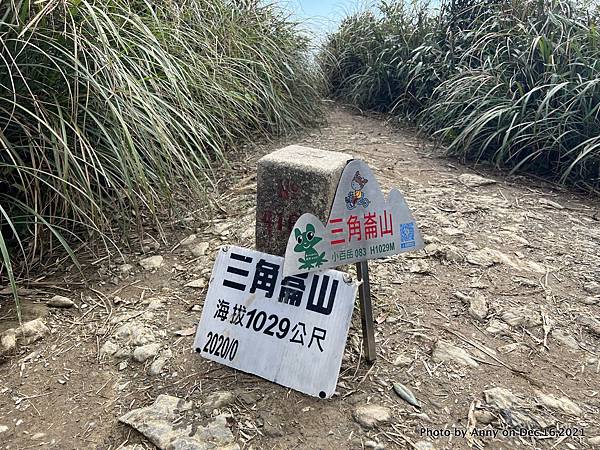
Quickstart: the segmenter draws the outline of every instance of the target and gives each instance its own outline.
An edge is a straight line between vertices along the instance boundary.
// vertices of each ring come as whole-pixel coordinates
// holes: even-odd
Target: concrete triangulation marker
[[[321,150],[302,146],[293,145],[281,149],[265,156],[258,161],[257,172],[256,244],[256,250],[279,256],[284,256],[288,238],[297,219],[304,213],[311,213],[324,222],[328,219],[340,177],[347,164],[353,157],[348,154]]]

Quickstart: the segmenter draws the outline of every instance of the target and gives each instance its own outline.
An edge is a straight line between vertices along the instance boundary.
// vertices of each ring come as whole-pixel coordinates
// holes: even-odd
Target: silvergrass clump
[[[225,152],[253,136],[288,133],[314,123],[320,113],[317,72],[307,63],[309,42],[278,8],[261,2],[236,0],[46,0],[11,0],[0,5],[0,256],[0,285],[8,281],[16,295],[16,279],[31,263],[47,260],[57,244],[75,258],[72,242],[86,242],[98,235],[109,245],[111,237],[107,232],[116,221],[125,229],[146,215],[158,222],[159,214],[169,209],[175,194],[199,199],[213,178],[213,164],[225,158]]]
[[[517,170],[530,170],[592,190],[597,190],[600,183],[600,62],[599,12],[596,7],[570,0],[481,1],[477,0],[456,0],[442,3],[435,9],[427,2],[380,2],[378,14],[366,12],[346,18],[336,32],[329,36],[319,56],[320,65],[326,76],[329,94],[362,108],[385,111],[415,122],[424,130],[446,141],[450,153],[467,160],[485,160]]]

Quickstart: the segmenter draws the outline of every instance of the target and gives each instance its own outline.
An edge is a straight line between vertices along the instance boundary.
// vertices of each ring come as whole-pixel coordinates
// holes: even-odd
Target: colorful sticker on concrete
[[[309,222],[304,228],[294,228],[294,234],[296,242],[294,248],[294,252],[298,254],[303,254],[303,256],[298,258],[300,265],[299,269],[304,270],[318,269],[325,263],[329,261],[325,258],[325,252],[318,253],[314,247],[324,239],[316,235],[315,232],[315,226]]]
[[[325,226],[313,214],[304,214],[297,221],[289,238],[285,254],[284,275],[289,275],[336,267],[341,265],[394,255],[403,252],[421,249],[424,244],[412,214],[400,192],[395,189],[391,190],[386,200],[373,173],[362,160],[354,160],[348,163],[341,176],[328,222]]]

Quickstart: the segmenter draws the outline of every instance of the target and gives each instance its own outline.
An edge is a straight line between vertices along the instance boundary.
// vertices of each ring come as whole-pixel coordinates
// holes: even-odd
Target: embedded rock
[[[149,369],[149,374],[155,376],[159,375],[172,357],[173,355],[171,349],[166,349],[165,351],[161,352],[160,356],[152,363]]]
[[[0,335],[0,355],[7,353],[13,350],[16,346],[16,333],[14,329],[9,329]]]
[[[593,281],[584,284],[583,289],[588,293],[593,296],[600,295],[600,283]]]
[[[70,308],[77,305],[72,301],[72,300],[66,297],[58,295],[56,295],[46,302],[47,306],[58,308]]]
[[[119,327],[114,334],[115,338],[124,342],[125,344],[137,346],[143,345],[155,341],[154,333],[147,327],[133,323],[126,323]]]
[[[542,324],[542,319],[539,311],[534,309],[533,306],[522,306],[520,307],[513,307],[508,309],[501,314],[501,317],[503,321],[512,326],[522,326],[528,328],[539,326]]]
[[[504,322],[501,321],[497,319],[492,319],[489,323],[488,327],[486,329],[487,332],[491,334],[502,334],[506,333],[510,330],[510,326]]]
[[[204,278],[193,280],[183,286],[198,289],[202,289],[206,287],[206,281]]]
[[[100,356],[112,356],[116,354],[119,349],[119,346],[115,344],[110,341],[106,341],[100,349]]]
[[[497,183],[495,180],[487,178],[482,177],[478,175],[470,174],[463,174],[458,177],[458,181],[468,187],[478,187],[495,184]]]
[[[484,391],[485,400],[488,406],[496,410],[499,414],[509,425],[514,427],[535,428],[545,428],[551,425],[541,417],[533,413],[531,408],[525,406],[522,400],[506,388],[496,387],[491,389]]]
[[[463,366],[476,367],[480,366],[467,351],[442,340],[438,340],[435,346],[432,357],[435,361],[444,362],[454,362]]]
[[[585,315],[579,315],[576,319],[578,323],[582,324],[586,327],[593,333],[600,336],[600,321],[593,317],[592,317]]]
[[[573,336],[562,330],[558,329],[554,329],[552,332],[552,337],[553,337],[564,345],[570,348],[575,350],[579,350],[579,345],[577,341]]]
[[[559,411],[563,413],[578,416],[582,415],[582,411],[580,407],[567,397],[564,396],[560,397],[552,396],[554,395],[545,394],[538,390],[535,391],[538,400],[544,405],[548,407]]]
[[[233,393],[225,391],[221,391],[217,392],[214,392],[208,395],[206,401],[203,403],[202,408],[205,412],[209,413],[216,409],[220,409],[227,406],[231,404],[235,401],[235,397]]]
[[[588,444],[592,446],[593,447],[595,446],[600,447],[600,436],[596,436],[588,439]]]
[[[155,256],[148,257],[143,259],[139,261],[139,263],[145,270],[149,270],[156,269],[162,266],[164,261],[163,257],[159,255],[155,255]]]
[[[138,362],[142,363],[151,358],[154,358],[158,353],[161,347],[161,345],[157,343],[152,343],[150,344],[144,345],[136,348],[133,353],[133,358]]]
[[[50,330],[40,318],[33,320],[25,323],[16,329],[16,336],[18,342],[26,345],[37,341],[41,339],[46,335],[50,334]]]
[[[130,264],[124,264],[120,266],[119,267],[119,271],[124,274],[126,274],[131,272],[134,270],[134,266]]]
[[[188,247],[194,244],[197,238],[198,237],[194,234],[192,234],[187,237],[181,240],[179,244],[180,246],[184,247]]]
[[[194,247],[191,248],[191,252],[194,257],[200,257],[206,255],[209,248],[209,243],[207,242],[197,243]]]
[[[179,398],[161,394],[152,405],[130,411],[119,418],[119,420],[137,430],[161,450],[239,450],[239,446],[234,441],[234,437],[227,425],[226,416],[220,415],[204,424],[193,419],[188,416],[192,408],[192,403]]]
[[[360,405],[354,409],[353,416],[357,423],[366,428],[372,428],[379,425],[388,423],[391,419],[391,411],[389,408],[373,404],[369,404],[367,405]]]

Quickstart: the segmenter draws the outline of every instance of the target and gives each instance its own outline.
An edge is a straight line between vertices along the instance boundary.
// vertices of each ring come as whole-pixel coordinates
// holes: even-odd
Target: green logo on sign
[[[325,251],[320,254],[313,247],[323,239],[323,238],[315,236],[315,227],[311,224],[307,224],[305,233],[298,228],[294,229],[295,237],[297,243],[294,248],[294,252],[304,252],[304,258],[299,258],[298,260],[301,264],[300,269],[306,269],[308,270],[316,267],[320,267],[324,263],[328,261],[325,258]]]

